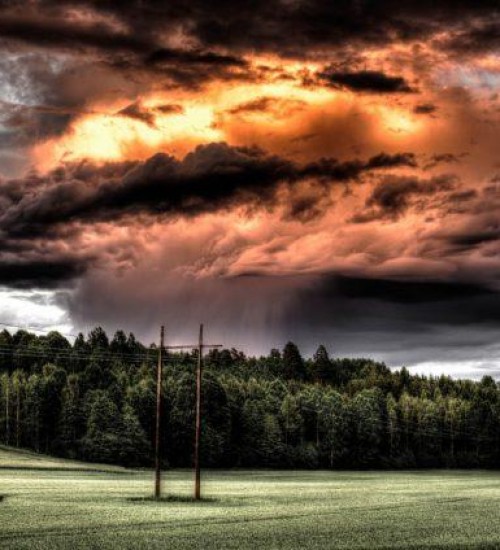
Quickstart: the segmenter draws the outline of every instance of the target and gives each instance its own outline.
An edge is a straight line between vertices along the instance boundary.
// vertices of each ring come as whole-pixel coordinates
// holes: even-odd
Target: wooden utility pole
[[[196,381],[196,413],[195,436],[194,457],[195,479],[195,487],[194,496],[195,500],[201,500],[201,438],[202,434],[201,430],[202,426],[202,383],[203,361],[203,352],[205,348],[216,348],[223,347],[219,344],[204,344],[203,339],[203,324],[201,324],[199,332],[198,351]]]
[[[203,324],[201,324],[199,331],[198,356],[196,379],[196,415],[195,438],[195,454],[194,458],[195,474],[195,499],[200,501],[201,495],[201,481],[200,462],[201,416],[201,386],[202,382],[203,354]]]
[[[9,416],[10,406],[9,400],[10,394],[10,379],[7,375],[6,380],[6,388],[5,392],[6,398],[5,404],[6,403],[5,417],[6,427],[6,444],[10,446],[10,420]]]
[[[199,341],[197,345],[182,345],[164,346],[164,326],[161,327],[160,340],[160,346],[158,356],[157,379],[156,418],[155,443],[155,486],[154,495],[157,500],[161,498],[161,426],[162,376],[163,354],[166,349],[177,350],[198,348],[198,356],[196,380],[196,415],[195,438],[195,497],[198,501],[201,497],[200,455],[201,435],[201,393],[203,352],[204,348],[216,348],[223,347],[219,344],[203,344],[203,325],[200,325]]]
[[[161,326],[160,337],[160,344],[158,356],[157,375],[156,415],[155,446],[155,499],[161,499],[161,451],[160,447],[161,431],[161,417],[162,395],[162,372],[163,360],[164,338],[164,326]]]

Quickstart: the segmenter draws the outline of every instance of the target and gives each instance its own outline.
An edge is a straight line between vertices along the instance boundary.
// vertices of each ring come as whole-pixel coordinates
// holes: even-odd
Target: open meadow
[[[152,472],[90,465],[45,459],[26,453],[16,453],[3,449],[0,453],[0,549],[54,549],[201,548],[205,549],[296,548],[303,550],[329,548],[433,548],[500,548],[500,473],[479,471],[364,472],[310,471],[208,471],[203,474],[205,500],[198,503],[191,502],[192,476],[190,471],[169,471],[164,474],[164,493],[171,498],[159,503],[147,499],[152,491]]]

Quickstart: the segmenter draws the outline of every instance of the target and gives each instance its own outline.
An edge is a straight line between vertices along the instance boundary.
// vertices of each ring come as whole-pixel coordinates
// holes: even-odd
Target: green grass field
[[[455,471],[401,472],[328,472],[254,471],[204,472],[204,502],[196,503],[187,501],[192,489],[192,477],[189,471],[166,472],[164,476],[164,493],[178,498],[158,503],[147,499],[152,490],[152,473],[73,463],[0,449],[0,548],[4,549],[166,549],[252,549],[397,548],[491,548],[500,549],[500,473]]]

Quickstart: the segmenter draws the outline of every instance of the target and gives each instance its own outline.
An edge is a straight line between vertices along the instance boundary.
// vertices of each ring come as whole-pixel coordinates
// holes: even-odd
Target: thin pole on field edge
[[[201,495],[201,483],[200,460],[201,419],[201,386],[202,382],[203,354],[203,324],[201,324],[199,332],[198,356],[196,378],[196,413],[195,436],[194,456],[195,478],[195,499],[200,501]]]
[[[202,415],[202,385],[203,363],[203,352],[205,348],[219,348],[223,346],[219,344],[204,344],[203,339],[203,333],[204,327],[202,323],[199,330],[198,353],[196,379],[196,410],[195,433],[194,458],[195,478],[195,487],[194,496],[195,500],[201,500],[201,457]]]
[[[164,345],[164,326],[161,326],[160,335],[160,344],[158,356],[157,375],[156,409],[155,449],[155,490],[154,494],[156,499],[161,499],[161,456],[160,452],[161,426],[161,413],[162,389],[161,391],[162,379],[163,353]]]

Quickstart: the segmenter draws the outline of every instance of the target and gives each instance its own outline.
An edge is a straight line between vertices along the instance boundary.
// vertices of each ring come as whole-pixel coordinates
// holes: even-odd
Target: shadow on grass
[[[158,499],[153,496],[135,497],[129,497],[127,500],[131,502],[142,503],[191,503],[196,504],[213,503],[217,503],[220,499],[209,497],[204,497],[197,501],[193,496],[179,495],[166,495]]]

